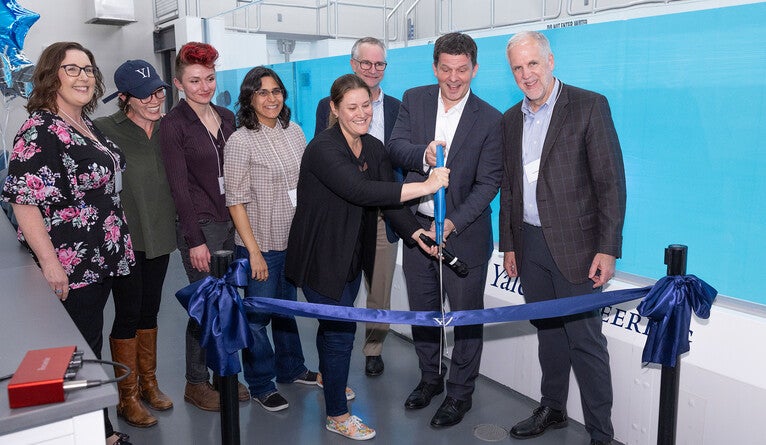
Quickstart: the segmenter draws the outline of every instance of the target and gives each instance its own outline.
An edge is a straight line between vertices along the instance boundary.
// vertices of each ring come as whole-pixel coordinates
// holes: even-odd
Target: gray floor
[[[371,378],[365,376],[360,326],[357,335],[348,383],[358,395],[350,404],[350,410],[376,429],[377,435],[371,442],[402,445],[413,444],[477,444],[486,442],[475,435],[474,430],[478,425],[489,424],[508,429],[517,421],[527,416],[537,406],[534,401],[488,379],[479,377],[472,408],[461,423],[455,426],[438,430],[429,426],[430,419],[441,402],[443,396],[437,396],[429,407],[415,411],[405,410],[402,403],[420,378],[416,357],[410,341],[392,334],[386,340],[383,355],[386,368],[382,376]],[[159,352],[158,377],[161,388],[175,401],[174,409],[153,413],[159,420],[158,425],[145,429],[131,427],[116,417],[114,407],[109,410],[116,430],[128,433],[134,445],[216,444],[221,442],[219,414],[199,410],[183,400],[184,380],[184,333],[187,315],[174,296],[174,292],[187,284],[177,252],[171,258],[159,321]],[[354,442],[324,430],[324,406],[321,388],[297,384],[277,385],[290,404],[289,409],[276,413],[267,412],[254,402],[240,403],[240,418],[241,444],[349,444]],[[520,441],[504,437],[500,443],[523,443],[529,445],[577,445],[589,443],[589,438],[583,426],[571,420],[567,428],[550,431],[538,438]],[[308,368],[316,370],[318,361],[314,340],[317,323],[314,319],[299,319],[298,323]],[[113,307],[109,304],[105,316],[107,337],[113,315]],[[108,345],[105,341],[104,357],[109,358]]]

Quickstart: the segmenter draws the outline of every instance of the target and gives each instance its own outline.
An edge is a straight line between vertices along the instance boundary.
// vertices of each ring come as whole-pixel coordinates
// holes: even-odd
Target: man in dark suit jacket
[[[450,184],[445,193],[446,211],[444,234],[447,249],[464,261],[469,269],[468,276],[460,277],[447,267],[442,267],[442,282],[452,310],[482,309],[488,262],[493,248],[490,203],[497,193],[502,178],[501,153],[500,112],[470,92],[470,84],[478,69],[476,44],[467,34],[451,33],[440,37],[434,45],[433,68],[439,84],[414,88],[405,92],[397,121],[387,147],[394,163],[407,171],[405,182],[424,181],[430,168],[435,165],[435,148],[437,144],[445,146],[446,167],[450,168]],[[454,327],[455,341],[447,386],[447,396],[431,421],[431,425],[439,427],[458,424],[471,406],[475,380],[478,375],[483,342],[483,325]],[[404,403],[407,409],[420,409],[428,405],[433,396],[444,391],[444,371],[441,364],[441,332],[439,328],[413,326],[412,333],[421,371],[420,382]],[[403,266],[411,311],[440,310],[442,302],[438,261],[406,246],[403,251]],[[433,199],[429,198],[409,204],[422,227],[433,231]]]
[[[395,98],[384,94],[380,86],[387,66],[385,45],[378,38],[366,37],[356,41],[352,48],[350,64],[353,72],[364,80],[371,90],[373,102],[373,118],[368,132],[385,144],[389,137],[396,121],[401,102]],[[374,266],[371,276],[365,274],[368,288],[367,309],[390,309],[390,297],[398,247],[398,237],[392,228],[379,212],[377,241]],[[364,353],[366,358],[365,373],[369,376],[377,376],[383,373],[382,347],[390,325],[382,323],[366,323]],[[316,117],[315,136],[327,129],[330,110],[330,100],[329,96],[322,99],[317,106]],[[394,169],[394,178],[401,183],[403,178],[400,169]]]
[[[626,202],[626,190],[622,155],[607,99],[602,95],[563,84],[553,76],[554,59],[547,39],[539,32],[522,32],[512,37],[506,48],[512,73],[525,98],[505,113],[503,119],[504,177],[501,189],[500,250],[504,252],[504,267],[510,277],[520,276],[525,301],[532,302],[600,292],[603,285],[614,275],[616,258],[621,256],[622,232]],[[567,424],[566,408],[570,371],[573,370],[579,384],[586,429],[591,434],[591,444],[610,443],[614,434],[611,419],[612,391],[607,342],[601,331],[601,319],[597,310],[573,316],[531,321],[538,331],[539,357],[542,370],[541,403],[531,417],[513,426],[511,436],[522,439],[542,435],[547,428],[560,428]]]

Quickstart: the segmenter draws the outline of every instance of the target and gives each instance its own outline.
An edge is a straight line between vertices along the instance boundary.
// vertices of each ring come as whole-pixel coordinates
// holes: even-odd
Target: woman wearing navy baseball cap
[[[152,65],[143,60],[128,60],[116,69],[114,79],[117,91],[104,99],[104,103],[118,97],[118,111],[111,115],[94,120],[95,125],[122,149],[128,165],[123,176],[123,187],[120,198],[132,231],[136,263],[130,274],[114,279],[113,292],[115,308],[115,318],[110,336],[110,345],[113,359],[130,367],[133,371],[128,377],[118,383],[120,401],[116,413],[132,426],[147,427],[157,424],[157,420],[143,404],[142,400],[155,410],[165,410],[173,407],[173,401],[159,389],[156,377],[157,355],[157,316],[170,253],[176,249],[175,234],[175,209],[160,155],[159,134],[159,121],[162,116],[162,105],[169,85],[160,78]],[[115,366],[115,375],[119,377],[126,372]]]

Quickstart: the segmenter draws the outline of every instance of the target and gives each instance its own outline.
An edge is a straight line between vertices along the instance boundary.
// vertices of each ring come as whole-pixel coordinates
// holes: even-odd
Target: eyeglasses
[[[256,95],[262,98],[266,98],[269,96],[273,96],[274,98],[278,98],[283,96],[284,92],[281,88],[275,88],[271,90],[263,89],[259,89],[254,92]]]
[[[361,69],[366,70],[370,70],[374,64],[376,70],[380,71],[384,71],[387,66],[387,62],[372,62],[367,60],[363,60],[353,59],[360,65]]]
[[[60,67],[64,69],[66,74],[71,77],[79,77],[82,71],[84,71],[87,77],[93,78],[98,71],[97,67],[89,65],[84,67],[81,67],[75,64],[67,64]]]
[[[140,99],[138,100],[143,104],[147,104],[151,102],[153,98],[155,98],[159,100],[165,99],[166,95],[166,93],[165,88],[161,88],[151,93],[148,97]]]

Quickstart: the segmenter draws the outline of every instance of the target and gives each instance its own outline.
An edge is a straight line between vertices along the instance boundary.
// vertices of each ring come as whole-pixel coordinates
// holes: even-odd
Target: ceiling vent
[[[122,26],[136,22],[134,4],[133,0],[88,0],[87,5],[87,18],[86,23],[92,24],[111,25]]]

